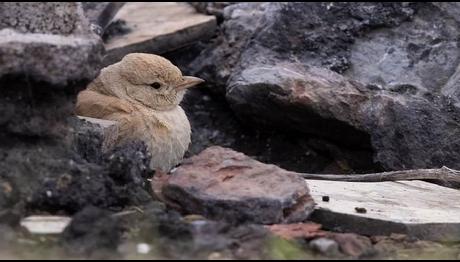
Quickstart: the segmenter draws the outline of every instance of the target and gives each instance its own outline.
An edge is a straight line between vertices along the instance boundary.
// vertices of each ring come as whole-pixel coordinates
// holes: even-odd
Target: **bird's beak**
[[[183,90],[197,85],[206,81],[202,79],[197,77],[188,76],[184,76],[182,82],[176,86],[176,89],[179,90]]]

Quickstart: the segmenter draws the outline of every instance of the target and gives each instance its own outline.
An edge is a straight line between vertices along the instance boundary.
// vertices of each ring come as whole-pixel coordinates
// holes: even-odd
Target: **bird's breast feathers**
[[[191,127],[185,113],[181,107],[178,106],[172,110],[164,111],[156,111],[150,110],[149,114],[144,118],[148,120],[146,124],[152,128],[146,128],[146,133],[141,135],[147,139],[143,140],[148,143],[149,149],[152,155],[151,167],[155,169],[159,168],[164,171],[168,171],[182,160],[184,154],[190,143]]]

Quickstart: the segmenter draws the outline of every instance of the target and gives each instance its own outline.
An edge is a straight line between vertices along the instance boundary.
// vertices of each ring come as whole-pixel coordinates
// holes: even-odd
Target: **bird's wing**
[[[79,115],[115,121],[117,122],[116,128],[108,131],[105,135],[104,148],[109,149],[116,145],[131,141],[140,139],[148,144],[154,143],[151,136],[159,137],[163,137],[167,136],[169,132],[169,128],[146,109],[137,107],[123,100],[113,97],[107,96],[91,90],[85,90],[80,92],[77,99],[76,114]]]
[[[104,119],[108,119],[109,115],[122,113],[123,114],[130,113],[134,110],[132,106],[127,102],[115,97],[107,96],[94,91],[88,90],[83,90],[78,94],[76,108],[76,114],[78,115],[96,118]]]
[[[129,123],[130,115],[134,110],[130,104],[118,98],[107,96],[91,90],[83,90],[78,94],[76,108],[76,114],[82,116],[90,117],[109,120],[116,121],[117,125],[105,130],[104,136],[103,151],[106,151],[112,148],[119,143],[119,141],[129,133]]]

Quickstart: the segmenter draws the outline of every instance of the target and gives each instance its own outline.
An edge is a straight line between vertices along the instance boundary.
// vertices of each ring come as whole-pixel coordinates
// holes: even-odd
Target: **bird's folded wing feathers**
[[[94,91],[89,90],[85,90],[79,93],[76,108],[76,114],[78,115],[115,121],[117,122],[116,129],[107,131],[103,147],[107,150],[118,144],[127,142],[138,139],[145,140],[142,138],[149,137],[144,141],[150,141],[153,134],[156,137],[167,137],[169,130],[167,126],[156,118],[154,114],[149,114],[147,110],[135,106],[126,101],[113,97],[104,95]]]
[[[110,115],[120,113],[131,113],[133,110],[132,106],[128,103],[122,100],[117,98],[104,95],[94,91],[88,90],[84,90],[79,93],[77,100],[76,110],[76,114],[78,115],[96,118],[107,119]]]

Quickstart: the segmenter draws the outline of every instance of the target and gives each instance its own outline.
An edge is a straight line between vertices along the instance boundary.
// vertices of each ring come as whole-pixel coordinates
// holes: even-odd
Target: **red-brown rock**
[[[304,180],[297,174],[282,169],[276,166],[261,163],[233,150],[215,146],[207,149],[199,154],[184,161],[181,166],[172,173],[161,189],[161,198],[166,202],[180,208],[187,213],[200,214],[211,219],[220,219],[237,223],[246,222],[264,224],[291,223],[300,222],[308,218],[314,207],[314,202],[309,194],[309,190]]]
[[[322,225],[310,222],[308,223],[282,224],[267,226],[271,233],[275,235],[288,240],[301,238],[304,239],[311,239],[326,236],[326,232],[321,230],[321,226]]]

